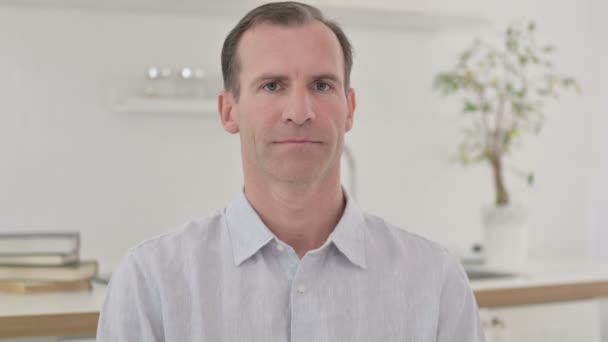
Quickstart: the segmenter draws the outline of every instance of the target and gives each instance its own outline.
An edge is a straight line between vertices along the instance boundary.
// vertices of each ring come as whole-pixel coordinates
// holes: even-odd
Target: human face
[[[355,98],[353,89],[345,90],[343,55],[339,42],[331,30],[321,23],[316,21],[307,24],[287,27],[269,24],[258,24],[243,34],[238,49],[240,94],[237,102],[232,93],[226,92],[220,93],[219,106],[223,126],[229,133],[240,133],[241,149],[245,176],[292,183],[304,183],[317,182],[332,176],[339,180],[340,160],[345,132],[352,129]]]

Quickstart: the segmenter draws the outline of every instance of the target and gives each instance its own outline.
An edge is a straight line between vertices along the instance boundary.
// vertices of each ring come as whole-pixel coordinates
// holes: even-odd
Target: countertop
[[[490,269],[496,271],[515,274],[511,277],[470,281],[471,285],[480,307],[495,307],[564,301],[602,297],[608,297],[608,261],[574,260],[560,260],[554,259],[530,261],[518,269]]]

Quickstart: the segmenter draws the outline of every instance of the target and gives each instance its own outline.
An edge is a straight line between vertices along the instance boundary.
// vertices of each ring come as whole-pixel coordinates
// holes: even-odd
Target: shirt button
[[[301,294],[303,294],[306,290],[305,286],[303,285],[298,285],[297,288],[297,292]]]
[[[285,248],[283,245],[279,244],[276,245],[277,250],[282,252],[283,250],[284,252]]]

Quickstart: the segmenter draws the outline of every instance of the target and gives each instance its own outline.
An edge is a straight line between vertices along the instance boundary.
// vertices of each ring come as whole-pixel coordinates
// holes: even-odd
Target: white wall
[[[608,258],[608,179],[605,175],[608,175],[608,102],[605,95],[608,84],[608,66],[605,62],[608,51],[608,41],[605,37],[605,33],[608,26],[605,21],[605,16],[608,12],[608,3],[599,1],[594,4],[593,11],[595,20],[593,21],[596,46],[593,54],[589,56],[595,61],[597,66],[596,73],[595,93],[596,105],[599,111],[599,115],[595,115],[595,119],[593,122],[592,147],[597,151],[595,161],[591,168],[592,172],[588,180],[588,185],[590,204],[587,211],[588,215],[588,253],[594,257]]]
[[[217,33],[227,31],[229,26],[204,18],[181,18],[91,12],[12,9],[2,8],[0,12],[0,40],[3,44],[0,56],[2,107],[0,130],[2,167],[0,185],[0,221],[3,229],[46,230],[54,229],[81,230],[83,238],[83,257],[100,259],[103,270],[111,269],[127,248],[145,237],[153,236],[195,216],[203,216],[226,203],[239,188],[240,168],[237,140],[223,132],[215,118],[175,118],[167,116],[143,116],[120,114],[110,111],[110,90],[138,78],[150,64],[174,66],[195,65],[215,69],[222,37]]]
[[[206,17],[9,8],[0,8],[0,230],[82,230],[83,257],[100,259],[103,272],[111,270],[128,248],[143,239],[161,233],[193,217],[204,216],[226,204],[242,184],[237,137],[226,135],[215,118],[155,116],[119,114],[110,110],[109,98],[112,87],[130,87],[149,65],[199,66],[218,71],[221,40],[235,22],[234,18],[219,20]],[[397,32],[346,27],[357,51],[353,76],[359,102],[354,131],[347,136],[359,164],[359,201],[361,206],[405,228],[456,247],[466,248],[470,242],[480,239],[479,207],[493,198],[489,168],[483,165],[467,169],[447,163],[459,140],[458,127],[461,123],[456,100],[445,100],[431,92],[432,77],[439,71],[451,67],[460,51],[476,32],[464,30],[433,32]],[[560,103],[547,106],[549,121],[541,136],[529,139],[511,164],[537,171],[537,187],[528,190],[522,181],[507,174],[507,183],[514,197],[530,207],[532,255],[584,255],[587,247],[586,229],[591,205],[587,181],[600,152],[595,137],[603,133],[597,126],[601,94],[586,85],[598,83],[597,60],[589,60],[601,35],[591,35],[595,19],[591,5],[594,1],[536,1],[533,7],[523,0],[505,2],[494,0],[486,10],[497,36],[506,23],[518,18],[537,20],[543,37],[560,46],[559,67],[577,76],[586,88],[583,96],[565,96]]]

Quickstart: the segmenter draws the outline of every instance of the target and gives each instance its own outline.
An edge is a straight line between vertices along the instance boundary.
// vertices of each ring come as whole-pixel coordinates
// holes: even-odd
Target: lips
[[[301,138],[287,138],[289,139],[278,140],[280,141],[276,141],[273,143],[282,144],[317,144],[322,142],[314,140],[313,139]]]

